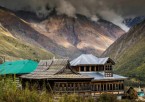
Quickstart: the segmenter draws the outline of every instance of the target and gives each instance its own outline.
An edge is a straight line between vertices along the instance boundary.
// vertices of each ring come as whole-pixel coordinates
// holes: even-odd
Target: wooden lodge
[[[25,75],[23,75],[20,77],[22,81],[22,85],[24,89],[26,87],[26,83],[28,83],[30,84],[30,88],[32,86],[38,85],[36,87],[41,90],[45,83],[46,89],[47,89],[51,92],[56,93],[75,93],[91,94],[91,81],[93,78],[86,75],[81,75],[80,73],[76,72],[71,69],[69,61],[66,59],[53,59],[51,60],[41,60],[38,65],[37,69],[33,72],[29,74]]]
[[[23,75],[20,77],[22,81],[22,85],[24,89],[26,87],[26,83],[29,83],[30,89],[31,87],[32,86],[37,85],[36,87],[41,90],[44,87],[41,87],[45,85],[47,90],[54,93],[79,93],[95,95],[95,96],[99,95],[103,93],[111,93],[119,95],[123,95],[124,93],[124,80],[127,78],[119,75],[113,74],[113,66],[115,63],[113,60],[107,57],[105,58],[98,58],[90,54],[83,54],[69,63],[69,60],[65,59],[60,59],[42,60],[40,61],[36,70],[33,72],[29,74]]]
[[[72,69],[83,75],[87,75],[94,78],[91,82],[91,90],[93,95],[99,95],[104,92],[111,93],[119,95],[123,95],[124,93],[124,80],[127,78],[125,77],[114,74],[113,73],[113,65],[115,65],[115,62],[111,59],[109,57],[103,58],[98,58],[90,54],[84,54],[75,59],[70,62],[71,64]]]

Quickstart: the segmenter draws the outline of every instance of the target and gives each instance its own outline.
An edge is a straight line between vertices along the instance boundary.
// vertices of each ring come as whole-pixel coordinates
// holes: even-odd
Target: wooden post
[[[90,65],[89,69],[90,73],[92,71],[92,67]]]
[[[98,71],[95,69],[98,67],[94,66],[94,71]]]
[[[109,90],[111,90],[110,86],[110,82],[109,85]]]
[[[118,91],[118,95],[119,93],[119,83],[117,83]]]
[[[77,84],[78,90],[79,92],[80,90],[80,84],[79,83]]]
[[[116,87],[117,87],[115,82],[115,90],[117,90]]]
[[[124,82],[123,80],[123,85],[122,85],[124,92],[125,95],[125,91]]]
[[[112,85],[112,90],[113,90],[113,83]],[[113,92],[113,91],[112,91],[112,92]]]
[[[66,83],[66,91],[68,91],[68,83]]]
[[[99,89],[98,84],[95,84],[95,91],[99,91]]]
[[[86,66],[84,66],[84,70],[86,73]]]
[[[106,85],[106,91],[108,91],[107,86],[107,82]]]
[[[104,71],[106,71],[106,65],[104,65]]]
[[[97,72],[98,70],[98,66],[97,65],[95,69],[96,69]]]
[[[102,82],[102,86],[103,88],[102,89],[104,93],[104,84]]]
[[[99,88],[100,92],[101,95],[101,90],[102,92],[101,88],[101,82],[99,86],[100,86]]]
[[[76,91],[75,87],[75,83],[73,83],[74,93]]]

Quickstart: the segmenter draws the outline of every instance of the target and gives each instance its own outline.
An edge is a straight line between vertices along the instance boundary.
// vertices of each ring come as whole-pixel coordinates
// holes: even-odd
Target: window
[[[84,66],[81,66],[80,69],[80,71],[84,71]]]
[[[96,71],[98,71],[98,66],[96,66]]]
[[[110,70],[112,70],[112,66],[110,64]]]
[[[95,71],[95,67],[93,65],[91,68],[91,71]]]
[[[101,86],[101,91],[103,91],[103,87],[104,88],[102,83]]]
[[[113,90],[115,90],[115,84],[113,84]]]
[[[123,90],[124,88],[123,84],[119,84],[119,90]]]
[[[106,72],[105,75],[105,77],[112,77],[114,75],[110,72]]]
[[[86,71],[90,71],[90,67],[88,66],[86,66]]]
[[[101,87],[102,86],[98,85],[98,91],[101,91]]]
[[[119,85],[117,83],[115,89],[118,90],[119,90]]]
[[[104,66],[100,65],[99,67],[98,65],[98,70],[100,71],[104,71]]]
[[[107,90],[110,90],[109,84],[107,84]]]
[[[99,71],[104,71],[104,66],[100,65],[102,66],[99,66]]]
[[[110,90],[114,90],[112,88],[112,84],[110,84]]]
[[[104,71],[104,66],[101,66],[102,71]]]
[[[110,65],[106,65],[105,68],[105,70],[112,70],[112,66]]]
[[[106,88],[106,84],[104,84],[104,91],[108,90]]]

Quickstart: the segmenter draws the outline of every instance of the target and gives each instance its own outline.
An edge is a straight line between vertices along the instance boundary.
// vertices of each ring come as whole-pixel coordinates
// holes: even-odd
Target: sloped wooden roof
[[[81,55],[70,62],[71,66],[85,65],[104,65],[104,64],[108,62],[106,61],[111,61],[111,62],[114,66],[115,62],[113,60],[108,57],[103,58],[99,58],[91,54],[83,54]]]
[[[22,74],[21,78],[32,79],[50,79],[48,80],[53,79],[51,80],[58,79],[84,79],[82,78],[87,79],[94,79],[86,75],[82,75],[74,71],[70,68],[70,64],[68,59],[52,59],[50,60],[41,60],[38,65],[37,69],[33,72],[29,74],[23,75]]]

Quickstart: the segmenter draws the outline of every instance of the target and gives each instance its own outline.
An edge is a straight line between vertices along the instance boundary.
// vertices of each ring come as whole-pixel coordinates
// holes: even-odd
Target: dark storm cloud
[[[23,10],[35,12],[39,17],[46,17],[55,7],[55,9],[57,12],[57,14],[65,14],[71,17],[75,17],[76,14],[81,14],[86,16],[94,21],[96,21],[100,18],[110,21],[119,26],[123,29],[125,30],[129,30],[128,29],[122,22],[125,17],[130,17],[143,15],[145,14],[144,9],[145,11],[145,0],[0,0],[0,5],[4,7],[8,8],[12,10]]]

